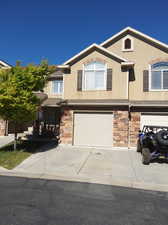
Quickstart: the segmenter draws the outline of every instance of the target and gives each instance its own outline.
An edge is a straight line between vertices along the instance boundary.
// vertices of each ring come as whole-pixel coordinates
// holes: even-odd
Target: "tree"
[[[40,100],[36,97],[35,92],[42,91],[49,75],[54,69],[54,67],[49,67],[47,62],[43,61],[39,66],[34,66],[36,65],[31,64],[25,67],[23,67],[18,63],[10,69],[6,69],[0,70],[0,117],[5,120],[14,123],[15,133],[14,150],[16,150],[17,136],[17,127],[22,123],[31,121],[35,119],[37,110],[40,103]]]

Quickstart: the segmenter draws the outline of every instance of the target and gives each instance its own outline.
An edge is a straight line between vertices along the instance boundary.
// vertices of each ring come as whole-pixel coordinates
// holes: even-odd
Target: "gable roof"
[[[109,51],[105,48],[101,46],[96,44],[96,43],[93,44],[86,48],[82,51],[77,54],[62,64],[65,65],[75,62],[73,61],[78,61],[79,58],[80,60],[80,56],[81,58],[83,54],[84,55],[91,50],[94,49],[100,50],[100,51],[105,53],[112,57],[117,59],[121,62],[126,62],[127,60],[117,55],[116,54]]]
[[[11,66],[5,62],[1,60],[0,61],[0,67],[2,64],[2,68],[3,67],[11,68]]]
[[[137,30],[130,27],[127,27],[125,28],[119,32],[108,39],[100,44],[100,46],[105,47],[109,42],[113,41],[113,40],[121,35],[126,32],[131,32],[140,36],[147,40],[152,42],[158,45],[167,49],[168,49],[168,45],[151,37]]]

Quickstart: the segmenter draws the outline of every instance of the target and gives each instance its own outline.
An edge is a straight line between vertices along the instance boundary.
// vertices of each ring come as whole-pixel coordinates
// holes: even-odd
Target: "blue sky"
[[[0,5],[0,58],[13,65],[15,64],[16,60],[20,60],[24,65],[33,62],[38,64],[43,59],[48,59],[49,64],[60,64],[89,45],[95,42],[99,44],[100,43],[127,26],[130,26],[143,32],[165,43],[168,43],[168,32],[167,28],[168,16],[167,10],[168,6],[168,1],[166,0],[154,1],[148,0],[129,0],[125,1],[121,0],[114,1],[106,0],[101,1],[95,0],[76,1],[74,0],[64,1],[50,0],[44,1],[35,0],[23,1],[17,0],[13,1],[9,0],[3,1],[1,0]]]

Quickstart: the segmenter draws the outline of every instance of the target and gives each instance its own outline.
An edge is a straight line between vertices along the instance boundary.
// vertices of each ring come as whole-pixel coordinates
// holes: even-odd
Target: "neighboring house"
[[[5,134],[5,121],[4,121],[0,119],[0,136]],[[1,60],[0,61],[0,69],[6,69],[11,68],[11,66],[5,62]]]
[[[51,120],[56,123],[60,123],[60,143],[79,146],[91,146],[108,147],[117,146],[115,147],[135,146],[139,129],[145,124],[162,125],[168,125],[168,45],[162,43],[134,29],[128,27],[123,30],[99,45],[93,44],[76,55],[59,67],[60,70],[54,73],[51,77],[47,85],[45,90],[48,95],[48,99],[43,104],[44,114]]]
[[[48,94],[48,99],[43,102],[40,117],[51,130],[50,126],[55,125],[60,126],[59,142],[61,144],[81,146],[116,147],[131,147],[136,145],[137,137],[139,130],[145,124],[162,125],[168,125],[168,45],[154,39],[134,29],[128,27],[123,30],[99,45],[93,44],[59,66],[56,72],[51,75],[44,91]]]

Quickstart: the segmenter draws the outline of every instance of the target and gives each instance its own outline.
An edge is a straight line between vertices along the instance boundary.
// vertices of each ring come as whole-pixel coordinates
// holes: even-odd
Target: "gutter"
[[[75,105],[78,106],[124,106],[122,105],[127,106],[129,106],[129,103],[68,103],[64,105],[73,106]],[[63,105],[65,104],[61,104]]]
[[[160,105],[152,104],[148,105],[150,104],[132,104],[131,107],[168,107],[168,103],[167,105],[163,105],[159,104]]]

